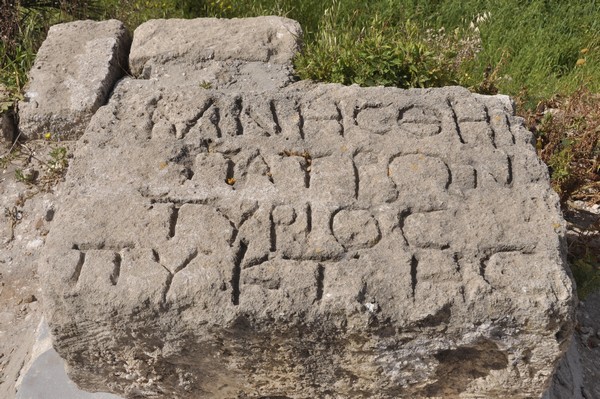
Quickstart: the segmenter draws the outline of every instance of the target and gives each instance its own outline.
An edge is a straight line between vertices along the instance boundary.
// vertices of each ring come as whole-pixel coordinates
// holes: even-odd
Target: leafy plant
[[[48,168],[50,172],[57,173],[61,173],[67,168],[68,164],[67,151],[66,147],[58,147],[51,150],[49,154],[50,159],[47,163]]]
[[[574,261],[571,266],[572,271],[577,284],[577,291],[579,298],[584,299],[590,294],[600,289],[600,263],[597,257],[589,253],[584,256],[575,260]]]
[[[304,52],[295,59],[295,66],[301,78],[366,86],[378,85],[404,87],[428,87],[454,83],[451,66],[451,60],[438,57],[436,49],[416,23],[408,20],[401,24],[392,24],[388,19],[376,14],[370,19],[356,24],[357,14],[349,16],[341,14],[339,3],[334,3],[332,7],[326,10],[315,42],[305,48]]]
[[[27,173],[23,171],[25,170],[19,168],[15,170],[15,179],[20,182],[28,184],[33,182],[33,174],[25,174]]]
[[[536,135],[538,155],[550,168],[553,186],[560,195],[563,202],[577,200],[600,203],[600,95],[592,93],[583,88],[568,96],[557,96],[553,98],[539,103],[536,112],[524,112],[529,125]]]

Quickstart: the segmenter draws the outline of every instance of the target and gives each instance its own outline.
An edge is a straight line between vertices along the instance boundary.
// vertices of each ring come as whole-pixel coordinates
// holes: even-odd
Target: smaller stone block
[[[196,85],[207,88],[241,88],[245,90],[269,90],[283,87],[291,82],[293,57],[299,51],[302,32],[300,25],[295,21],[285,18],[270,16],[241,19],[227,19],[203,18],[188,20],[175,19],[147,21],[135,30],[129,60],[132,74],[143,79],[160,79],[165,86],[183,85],[185,86]]]
[[[51,132],[54,137],[69,140],[76,139],[82,135],[95,111],[105,103],[116,81],[124,75],[128,68],[127,57],[130,45],[130,36],[123,24],[118,20],[101,21],[78,21],[56,25],[50,28],[47,38],[41,47],[29,76],[30,82],[23,101],[19,102],[19,128],[24,138],[40,138],[45,132]]]

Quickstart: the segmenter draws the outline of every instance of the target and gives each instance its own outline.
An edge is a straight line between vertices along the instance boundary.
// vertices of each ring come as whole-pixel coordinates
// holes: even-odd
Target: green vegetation
[[[286,16],[298,20],[304,28],[305,50],[296,60],[297,71],[301,78],[366,85],[391,85],[403,87],[461,84],[479,92],[500,92],[517,96],[527,108],[533,108],[539,101],[550,98],[557,93],[569,94],[584,86],[594,92],[600,91],[600,6],[593,0],[583,0],[574,5],[558,0],[503,1],[457,0],[374,0],[367,2],[356,0],[293,1],[289,0],[127,0],[123,1],[107,0],[17,1],[19,7],[8,5],[13,1],[1,0],[0,12],[7,23],[1,28],[0,67],[2,81],[10,87],[22,88],[37,48],[49,26],[54,23],[84,17],[96,19],[117,18],[122,20],[132,29],[146,20],[154,18],[188,18],[200,16],[233,17],[273,14]]]
[[[132,30],[141,23],[151,18],[240,17],[275,14],[298,20],[304,29],[304,50],[295,60],[296,71],[301,78],[346,84],[427,87],[459,84],[484,94],[504,93],[514,97],[518,106],[518,113],[526,119],[529,127],[536,135],[538,154],[549,166],[554,186],[566,208],[571,201],[578,200],[591,204],[600,202],[600,4],[594,0],[582,0],[575,3],[558,0],[462,0],[303,0],[98,0],[16,1],[0,0],[0,81],[8,88],[0,91],[0,113],[9,108],[20,96],[37,49],[51,24],[84,17],[95,19],[118,18]],[[580,250],[571,263],[583,294],[600,285],[598,253]],[[600,226],[593,234],[600,235]]]
[[[578,296],[583,299],[595,291],[600,287],[600,274],[598,271],[600,268],[598,257],[590,253],[588,253],[583,256],[572,260],[571,263],[571,267],[573,274],[578,286],[577,288]]]

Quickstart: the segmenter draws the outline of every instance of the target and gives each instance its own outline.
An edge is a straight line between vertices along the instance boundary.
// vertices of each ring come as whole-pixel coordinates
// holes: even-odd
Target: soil
[[[37,263],[57,207],[57,192],[60,186],[60,173],[48,172],[48,166],[44,163],[51,159],[49,153],[54,148],[61,147],[70,148],[74,143],[52,143],[40,141],[27,143],[27,149],[11,152],[0,146],[1,163],[0,174],[0,398],[12,399],[15,394],[15,386],[23,366],[27,361],[34,342],[36,329],[40,321],[42,314],[40,282],[37,275]],[[33,178],[31,182],[17,180],[16,175],[17,171],[22,171]]]

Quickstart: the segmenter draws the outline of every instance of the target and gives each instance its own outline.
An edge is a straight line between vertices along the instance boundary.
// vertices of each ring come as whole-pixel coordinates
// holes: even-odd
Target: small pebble
[[[36,296],[32,294],[28,296],[23,299],[23,303],[29,303],[36,302],[37,300]]]
[[[55,213],[55,210],[51,208],[52,209],[48,209],[45,215],[44,219],[49,222],[52,221]]]
[[[26,248],[30,250],[35,249],[37,249],[43,246],[44,242],[42,239],[38,238],[27,243]]]

